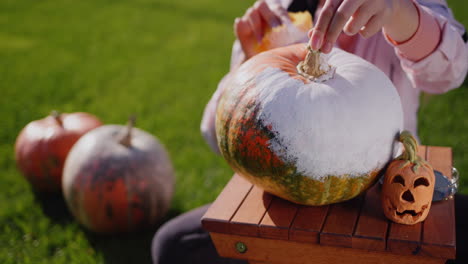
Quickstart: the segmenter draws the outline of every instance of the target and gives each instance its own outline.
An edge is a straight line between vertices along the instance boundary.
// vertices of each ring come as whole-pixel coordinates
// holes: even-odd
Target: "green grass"
[[[232,173],[223,160],[212,153],[201,137],[199,127],[203,109],[220,79],[228,70],[229,54],[233,39],[232,24],[234,18],[242,14],[253,1],[175,0],[90,1],[52,0],[35,1],[29,0],[1,0],[0,8],[0,190],[0,263],[150,263],[149,246],[154,230],[126,236],[100,236],[87,232],[70,217],[60,197],[39,197],[33,194],[28,184],[15,168],[13,149],[15,139],[21,129],[30,121],[41,118],[54,109],[65,112],[84,111],[93,113],[107,123],[125,123],[128,116],[133,113],[138,116],[138,127],[158,136],[168,149],[176,169],[177,187],[169,217],[212,201],[223,187]],[[424,96],[420,116],[420,135],[424,144],[450,146],[454,148],[455,163],[462,175],[462,193],[468,193],[468,143],[467,91],[466,86],[441,96]],[[468,26],[467,4],[460,0],[451,2],[457,17]]]

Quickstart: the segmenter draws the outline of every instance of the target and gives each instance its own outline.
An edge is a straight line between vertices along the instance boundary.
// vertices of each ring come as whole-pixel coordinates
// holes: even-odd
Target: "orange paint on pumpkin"
[[[144,220],[148,217],[145,217],[145,212],[144,212],[142,207],[140,206],[144,204],[144,203],[140,198],[139,196],[135,195],[132,196],[130,204],[130,209],[132,217],[132,221],[131,225],[134,226],[141,224],[143,224],[147,221]]]
[[[256,115],[255,112],[247,119],[243,119],[239,121],[242,128],[248,128],[247,130],[241,129],[239,133],[240,135],[239,139],[240,139],[239,149],[243,157],[260,161],[263,164],[269,164],[274,167],[285,165],[269,148],[269,143],[270,139],[260,130],[258,130],[258,126],[254,124]],[[269,125],[267,130],[271,130],[271,125]]]
[[[87,212],[94,212],[92,219],[86,219],[92,230],[98,230],[104,232],[109,232],[116,229],[117,227],[128,226],[129,215],[128,208],[127,188],[123,179],[119,179],[115,181],[114,180],[112,189],[108,189],[106,184],[102,184],[98,186],[88,186],[87,192],[82,194],[83,200],[82,205]],[[108,201],[106,202],[100,202],[102,201]]]
[[[266,53],[259,54],[256,56],[256,60],[249,60],[245,62],[242,66],[244,72],[250,73],[254,76],[262,72],[267,68],[275,68],[280,69],[284,72],[288,74],[291,78],[296,79],[306,84],[311,82],[311,81],[299,74],[297,70],[297,66],[300,62],[304,60],[308,51],[305,44],[294,44],[296,45],[289,46],[288,49],[276,49],[270,50]]]

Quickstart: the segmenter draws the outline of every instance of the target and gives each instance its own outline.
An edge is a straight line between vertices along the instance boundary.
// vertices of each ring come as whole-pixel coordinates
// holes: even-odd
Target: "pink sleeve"
[[[202,135],[208,144],[215,153],[220,154],[219,147],[218,149],[216,134],[215,125],[216,109],[220,98],[222,94],[224,85],[223,85],[226,80],[228,75],[226,75],[220,82],[217,89],[206,106],[204,111],[203,116],[200,127]]]
[[[229,74],[225,75],[219,83],[217,88],[204,110],[200,128],[202,135],[207,143],[215,153],[220,154],[219,147],[218,149],[215,127],[216,110],[218,103],[223,91],[224,84],[228,78]],[[230,70],[232,70],[240,65],[244,61],[245,57],[238,40],[236,40],[233,45],[231,57]]]
[[[465,30],[453,17],[452,13],[444,1],[431,0],[433,1],[417,1],[415,5],[418,9],[420,23],[417,32],[408,40],[402,43],[396,43],[386,36],[388,42],[395,47],[396,54],[400,59],[402,67],[415,87],[430,93],[443,93],[460,86],[465,78],[468,68],[468,45],[464,42],[462,36]]]
[[[432,15],[415,3],[414,5],[417,10],[419,18],[419,22],[418,27],[416,31],[411,38],[403,42],[398,42],[394,41],[391,37],[386,34],[384,35],[387,39],[396,49],[399,55],[404,58],[413,61],[417,61],[421,60],[431,54],[437,47],[440,41],[441,34],[441,30],[436,20]]]

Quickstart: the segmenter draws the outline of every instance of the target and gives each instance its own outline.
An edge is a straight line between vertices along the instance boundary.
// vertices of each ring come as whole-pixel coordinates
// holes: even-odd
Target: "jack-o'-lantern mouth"
[[[414,220],[412,221],[417,221],[423,214],[428,207],[428,204],[422,206],[420,211],[418,212],[415,210],[404,210],[400,212],[398,211],[396,206],[391,203],[390,203],[392,207],[388,209],[395,212],[395,216],[401,219],[406,218],[410,218],[410,217]]]
[[[410,215],[414,217],[419,216],[417,217],[421,216],[423,211],[422,211],[418,213],[417,213],[413,210],[406,210],[402,212],[401,213],[397,211],[395,211],[397,216],[403,217],[405,215]]]

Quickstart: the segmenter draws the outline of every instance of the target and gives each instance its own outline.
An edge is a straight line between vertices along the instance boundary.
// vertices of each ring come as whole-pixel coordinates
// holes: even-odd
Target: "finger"
[[[376,12],[373,6],[369,4],[365,4],[361,6],[360,6],[358,10],[353,14],[350,20],[348,20],[348,21],[344,27],[344,32],[349,35],[354,35],[358,33],[361,29],[363,27],[368,23],[372,16],[374,16]]]
[[[245,16],[250,24],[251,27],[256,38],[258,42],[262,42],[261,41],[263,37],[263,28],[261,19],[258,10],[253,8],[249,8]]]
[[[380,15],[376,14],[378,15],[374,15],[364,27],[364,28],[360,30],[360,34],[365,38],[368,38],[372,36],[381,30],[383,26],[385,20],[385,16],[384,15]]]
[[[289,16],[288,11],[279,4],[275,3],[276,4],[270,4],[269,7],[272,12],[278,17],[281,24],[290,20]]]
[[[320,47],[320,51],[326,54],[330,52],[331,52],[331,51],[333,47],[333,43],[328,41],[325,41],[325,42],[321,48]]]
[[[236,18],[234,24],[234,30],[237,37],[239,39],[242,41],[243,38],[253,35],[253,33],[250,24],[247,20],[246,18]]]
[[[358,0],[344,0],[341,4],[337,9],[335,13],[325,36],[325,41],[334,44],[344,27],[347,22],[351,17],[358,9],[362,2]]]
[[[270,9],[265,1],[261,1],[259,2],[258,2],[254,5],[254,9],[258,10],[259,13],[262,20],[264,20],[269,27],[272,28],[281,25],[281,21],[277,15]]]
[[[234,27],[235,33],[247,58],[249,58],[255,54],[254,48],[256,43],[253,31],[249,23],[246,18],[238,18],[235,20]]]
[[[324,5],[320,13],[315,26],[314,26],[312,34],[310,41],[310,45],[313,50],[318,50],[321,48],[325,34],[333,17],[333,15],[337,7],[337,1],[333,0],[327,0]]]

